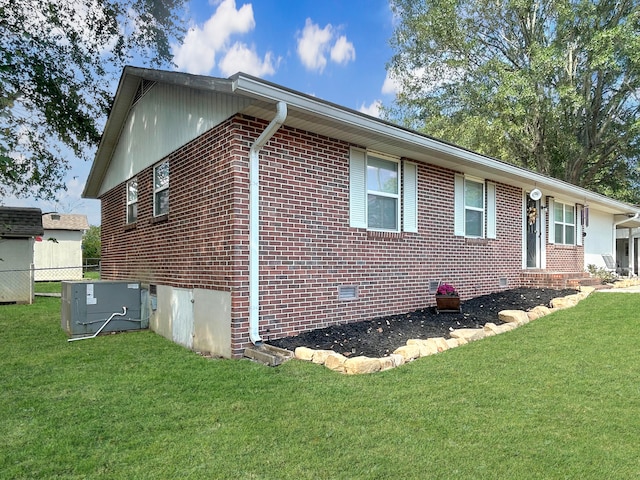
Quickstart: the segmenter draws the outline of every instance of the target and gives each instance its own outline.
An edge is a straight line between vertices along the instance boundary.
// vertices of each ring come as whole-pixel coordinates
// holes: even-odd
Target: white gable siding
[[[584,228],[586,235],[583,240],[585,257],[585,267],[591,264],[604,268],[605,264],[602,255],[606,253],[615,257],[614,246],[615,242],[614,237],[614,219],[613,215],[609,214],[590,208],[589,215],[589,226]]]
[[[115,150],[100,190],[99,196],[165,157],[169,154],[225,120],[240,111],[249,101],[223,94],[161,84],[157,84],[133,106],[123,127],[118,144]]]

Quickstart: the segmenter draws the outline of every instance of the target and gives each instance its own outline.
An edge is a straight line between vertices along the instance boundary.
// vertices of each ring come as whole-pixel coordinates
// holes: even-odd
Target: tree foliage
[[[92,226],[84,233],[82,240],[82,245],[83,259],[95,259],[101,257],[101,226]]]
[[[92,0],[85,2],[74,0],[0,0],[0,196],[11,194],[18,196],[34,195],[39,198],[53,199],[57,190],[64,189],[64,176],[73,157],[87,159],[99,141],[101,128],[109,108],[117,77],[125,64],[138,54],[136,61],[158,66],[171,62],[170,42],[184,33],[179,16],[184,0]]]
[[[401,87],[395,107],[387,110],[388,115],[435,136],[483,153],[628,201],[639,201],[638,157],[640,150],[639,96],[640,92],[640,10],[638,1],[622,0],[390,0],[398,21],[392,42],[395,52],[388,68]]]

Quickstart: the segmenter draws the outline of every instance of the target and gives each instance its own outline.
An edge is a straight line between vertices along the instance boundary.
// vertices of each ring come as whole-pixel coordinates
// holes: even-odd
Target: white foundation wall
[[[226,292],[202,289],[186,289],[168,286],[157,285],[156,295],[150,295],[151,307],[151,315],[149,325],[151,330],[175,342],[192,350],[226,358],[231,358],[231,294]]]

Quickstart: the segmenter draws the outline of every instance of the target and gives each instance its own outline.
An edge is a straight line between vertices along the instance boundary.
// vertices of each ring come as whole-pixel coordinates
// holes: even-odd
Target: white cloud
[[[329,46],[332,36],[332,26],[329,24],[322,29],[317,25],[312,22],[310,18],[307,17],[304,28],[298,42],[298,54],[304,66],[311,70],[315,70],[322,72],[327,63],[326,52]]]
[[[275,70],[272,53],[268,52],[262,61],[255,50],[242,43],[237,42],[227,51],[224,57],[219,64],[219,68],[224,76],[229,76],[238,72],[242,72],[259,77],[274,74]]]
[[[187,33],[182,45],[173,47],[174,60],[180,69],[189,73],[198,74],[207,74],[214,68],[217,54],[227,51],[230,38],[235,34],[246,34],[255,28],[252,4],[245,4],[237,10],[235,0],[223,0],[218,6],[214,14],[201,26],[194,26]]]
[[[381,93],[395,95],[400,91],[400,85],[398,81],[390,76],[388,71],[382,87]]]
[[[297,53],[304,66],[309,70],[316,71],[322,73],[328,62],[327,55],[330,56],[331,61],[343,65],[355,60],[355,48],[353,44],[347,40],[346,36],[341,36],[334,41],[336,33],[334,28],[331,24],[327,24],[324,28],[320,28],[317,24],[313,23],[311,19],[307,17],[304,28],[299,36],[298,41]]]
[[[334,45],[331,50],[331,60],[339,64],[345,64],[351,61],[355,60],[355,48],[353,44],[347,40],[346,36],[340,36]]]
[[[368,106],[363,103],[358,110],[363,113],[379,118],[380,116],[380,112],[382,105],[381,100],[375,100]]]

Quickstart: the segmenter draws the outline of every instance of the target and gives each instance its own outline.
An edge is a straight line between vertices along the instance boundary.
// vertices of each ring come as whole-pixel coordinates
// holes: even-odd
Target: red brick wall
[[[267,339],[298,333],[308,329],[414,310],[434,304],[434,295],[429,292],[429,282],[441,280],[454,283],[464,299],[498,290],[500,278],[506,278],[510,287],[518,286],[522,262],[521,243],[521,190],[502,185],[497,188],[499,210],[498,240],[475,241],[453,236],[454,172],[429,165],[419,165],[419,233],[377,234],[349,227],[349,145],[303,132],[285,129],[276,133],[276,141],[295,148],[293,156],[282,149],[272,149],[274,139],[263,152],[262,161],[261,318],[262,336]],[[358,300],[338,300],[339,285],[357,285]]]
[[[239,156],[239,145],[247,143],[241,139],[242,133],[233,122],[229,121],[204,134],[192,142],[168,156],[170,173],[170,212],[165,218],[153,219],[152,166],[138,174],[138,219],[135,225],[127,226],[125,222],[125,183],[102,196],[102,279],[135,279],[139,281],[185,288],[201,288],[232,292],[232,337],[245,338],[245,333],[238,333],[246,321],[248,306],[248,181],[248,160]]]
[[[566,245],[546,243],[546,270],[553,272],[584,272],[584,247],[581,245]],[[545,220],[549,225],[549,212],[547,211]],[[547,236],[551,236],[551,232],[547,228]],[[546,200],[548,206],[550,201],[548,196]]]
[[[582,272],[584,269],[584,246],[576,246],[552,244],[546,244],[547,260],[547,270],[559,272]]]
[[[349,227],[349,144],[283,126],[261,152],[260,334],[267,340],[320,327],[406,312],[434,304],[434,296],[429,291],[429,282],[441,280],[455,284],[464,299],[498,290],[500,279],[507,279],[509,289],[519,286],[522,261],[522,191],[518,188],[497,184],[498,239],[477,241],[453,236],[454,172],[431,165],[419,164],[419,233],[377,234]],[[170,212],[165,222],[152,222],[152,168],[138,174],[139,194],[138,221],[133,229],[125,226],[125,187],[124,183],[102,197],[103,275],[104,279],[131,279],[186,288],[206,288],[232,292],[232,351],[238,356],[248,344],[248,154],[250,146],[268,123],[237,116],[170,155]],[[358,299],[338,300],[339,285],[357,285]]]

